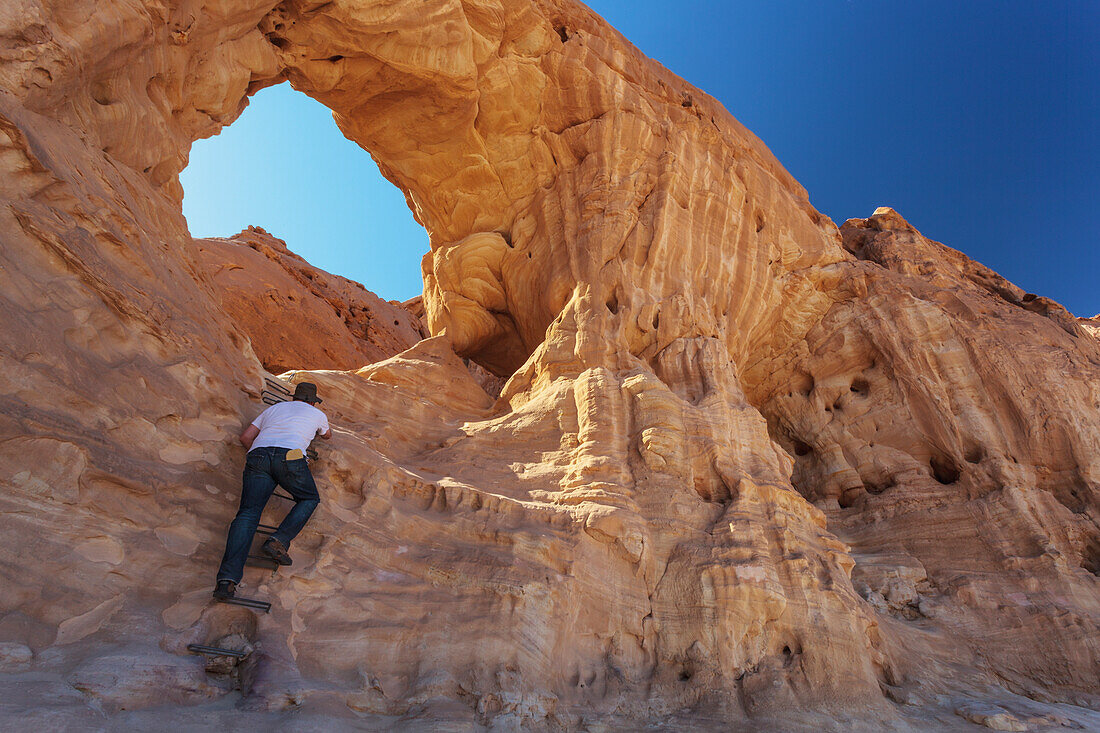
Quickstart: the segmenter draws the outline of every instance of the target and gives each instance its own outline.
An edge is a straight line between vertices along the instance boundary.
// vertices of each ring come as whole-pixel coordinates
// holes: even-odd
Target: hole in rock
[[[360,283],[383,300],[405,301],[422,293],[420,259],[428,249],[428,233],[414,220],[401,190],[383,177],[368,152],[346,138],[334,123],[331,110],[285,83],[257,92],[238,120],[214,137],[196,142],[190,152],[190,163],[180,176],[185,192],[183,209],[193,238],[230,238],[252,226],[260,227],[316,268]],[[285,294],[287,302],[296,298],[295,308],[309,306],[301,303],[312,290],[325,287],[323,276],[299,266],[289,275],[301,285]],[[349,328],[349,338],[370,338],[369,314],[349,311],[344,317],[363,322],[363,329]],[[272,362],[261,356],[268,369],[327,368],[311,364]],[[246,256],[236,263],[248,274]]]
[[[964,457],[967,462],[973,464],[978,464],[984,459],[984,451],[982,447],[978,446],[971,446],[966,451]]]
[[[850,508],[858,503],[859,499],[865,494],[864,486],[860,485],[855,487],[848,488],[843,491],[838,499],[838,503],[841,508]]]
[[[802,395],[807,397],[813,392],[815,385],[815,381],[812,375],[805,373],[800,373],[795,376],[792,384]]]
[[[932,474],[936,481],[942,484],[947,485],[953,484],[958,481],[961,473],[958,467],[949,458],[939,455],[935,455],[930,460],[930,466],[932,470]]]
[[[812,446],[800,440],[795,440],[793,446],[795,455],[800,456],[804,456],[813,452]]]
[[[559,26],[555,29],[562,43],[566,43],[569,39],[569,35],[567,29],[563,26]]]
[[[783,646],[781,653],[783,668],[789,668],[794,664],[796,656],[802,654],[802,646],[795,640]]]
[[[869,393],[870,385],[868,381],[861,377],[857,377],[851,382],[850,391],[858,394],[865,395]]]

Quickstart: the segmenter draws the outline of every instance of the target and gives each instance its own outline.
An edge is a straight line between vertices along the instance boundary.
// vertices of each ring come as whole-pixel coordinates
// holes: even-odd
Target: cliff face
[[[759,141],[712,99],[647,59],[585,7],[563,0],[266,2],[24,3],[0,11],[0,312],[5,401],[0,409],[0,506],[4,519],[0,660],[17,692],[4,715],[25,723],[97,724],[103,711],[121,725],[150,726],[163,715],[203,726],[233,718],[267,725],[290,708],[327,725],[629,726],[655,720],[679,724],[814,727],[1100,725],[1100,418],[1100,347],[1093,327],[918,233],[890,209],[836,229]],[[191,240],[180,210],[178,179],[191,142],[233,121],[256,89],[285,80],[331,108],[342,131],[372,153],[430,234],[423,309],[432,337],[415,344],[417,319],[301,262],[256,231],[228,240]],[[214,569],[235,505],[243,456],[234,436],[258,411],[264,366],[318,383],[336,435],[314,467],[324,502],[292,550],[296,564],[275,574],[249,569],[244,593],[273,600],[270,616],[208,603]],[[206,668],[184,648],[197,640],[251,651],[243,664]],[[363,309],[399,324],[362,340]],[[499,394],[488,379],[464,359],[507,379]],[[252,297],[270,286],[287,300]]]
[[[212,238],[194,241],[200,264],[212,280],[223,311],[232,318],[238,330],[247,336],[263,368],[275,374],[297,369],[330,369],[353,370],[410,348],[428,334],[420,318],[400,305],[383,301],[360,284],[315,268],[287,249],[286,244],[260,228],[252,227],[229,239]]]

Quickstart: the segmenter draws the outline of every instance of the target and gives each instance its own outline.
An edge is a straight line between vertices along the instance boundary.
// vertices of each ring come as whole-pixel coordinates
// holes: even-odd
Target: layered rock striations
[[[838,229],[752,134],[712,99],[646,58],[584,6],[566,0],[96,3],[29,1],[0,9],[0,313],[4,400],[0,413],[4,593],[0,602],[0,670],[14,691],[1,715],[24,724],[146,726],[168,716],[193,725],[276,722],[291,711],[325,726],[519,726],[572,729],[646,724],[840,729],[1098,726],[1100,637],[1100,347],[1093,326],[921,235],[888,208]],[[343,133],[369,151],[431,236],[423,264],[425,341],[414,316],[303,263],[259,231],[224,240],[191,240],[181,213],[178,177],[191,143],[234,121],[254,91],[284,80],[330,107]],[[245,591],[273,600],[271,615],[210,604],[211,578],[235,504],[243,456],[234,436],[257,412],[265,366],[319,383],[336,434],[314,467],[324,501],[292,551],[296,564],[275,574],[249,569]],[[187,656],[188,642],[230,644],[248,654],[240,665]],[[365,316],[399,323],[372,336]],[[468,360],[508,381],[495,388]]]
[[[997,676],[1012,691],[1044,700],[1054,687],[1070,699],[1086,700],[1096,687],[1092,671],[1099,648],[1094,617],[1072,600],[1094,597],[1097,577],[1097,418],[1100,394],[1098,341],[1057,303],[1025,292],[960,253],[924,238],[893,210],[883,208],[868,219],[852,219],[841,228],[844,245],[859,261],[847,263],[849,289],[797,347],[753,369],[762,378],[749,391],[768,419],[772,434],[796,459],[791,481],[805,497],[826,509],[830,526],[852,547],[854,585],[876,608],[935,631],[954,650],[942,649],[942,660],[965,651],[977,667]]]

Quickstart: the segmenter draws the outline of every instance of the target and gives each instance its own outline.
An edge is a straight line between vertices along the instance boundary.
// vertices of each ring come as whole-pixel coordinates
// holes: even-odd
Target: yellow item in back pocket
[[[286,460],[295,460],[302,459],[304,456],[303,451],[299,449],[293,449],[288,451],[286,455]]]

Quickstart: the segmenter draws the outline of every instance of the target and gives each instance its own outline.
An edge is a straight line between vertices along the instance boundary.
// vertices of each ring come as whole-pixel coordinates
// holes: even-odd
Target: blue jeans
[[[217,580],[229,580],[235,583],[240,582],[252,541],[264,508],[278,484],[294,498],[295,504],[271,536],[287,547],[303,528],[319,503],[319,496],[306,459],[286,460],[287,448],[259,447],[247,453],[240,506],[228,532],[225,552],[217,574]]]

